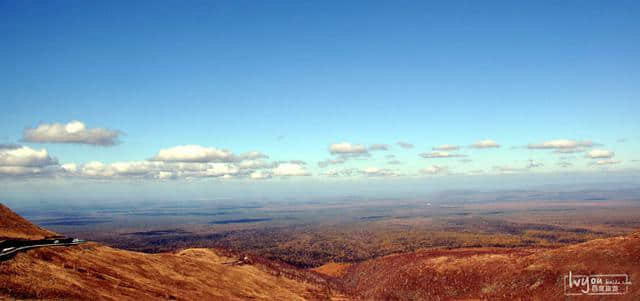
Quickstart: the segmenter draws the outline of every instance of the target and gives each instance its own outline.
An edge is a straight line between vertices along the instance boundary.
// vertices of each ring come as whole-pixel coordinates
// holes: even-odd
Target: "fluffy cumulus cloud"
[[[41,124],[34,128],[28,128],[23,131],[23,140],[28,142],[49,143],[63,143],[86,144],[102,146],[110,146],[118,143],[119,131],[102,128],[87,128],[83,122],[79,121],[72,121],[65,124],[59,123],[45,124]]]
[[[328,148],[330,154],[334,156],[334,157],[318,162],[318,166],[322,168],[332,165],[342,164],[346,162],[347,160],[355,158],[368,157],[370,156],[369,150],[384,150],[388,149],[388,146],[383,144],[375,144],[368,148],[363,145],[358,144],[354,144],[347,142],[338,143],[330,144]]]
[[[182,146],[177,146],[165,149],[162,149],[151,159],[155,161],[172,162],[198,162],[202,163],[207,162],[232,162],[237,160],[233,153],[227,150],[210,147],[206,147],[198,145],[184,145]]]
[[[208,177],[228,177],[237,175],[239,173],[240,169],[236,166],[232,164],[224,163],[207,163],[207,169],[200,173],[201,176]]]
[[[446,144],[442,145],[436,146],[432,148],[435,151],[450,151],[459,150],[460,148],[459,146],[450,144]]]
[[[123,162],[119,162],[107,164],[97,161],[91,161],[84,164],[67,163],[62,165],[62,170],[69,176],[76,176],[88,178],[117,178],[140,177],[153,177],[154,172],[165,171],[164,164],[160,162],[139,161]]]
[[[56,160],[50,157],[46,149],[35,150],[25,146],[17,148],[10,148],[0,149],[0,166],[14,166],[39,167],[58,164]]]
[[[153,157],[147,160],[106,163],[95,161],[80,163],[67,162],[60,164],[43,149],[37,150],[18,145],[0,145],[0,176],[7,177],[15,176],[48,175],[66,178],[77,178],[106,180],[111,179],[156,179],[160,180],[181,179],[218,178],[222,179],[239,178],[259,180],[279,176],[283,177],[306,176],[311,174],[305,169],[306,162],[298,160],[267,162],[267,156],[257,151],[253,151],[236,156],[230,151],[216,148],[191,145],[178,146],[161,150]]]
[[[397,144],[399,146],[402,148],[407,149],[413,148],[414,146],[413,144],[406,142],[402,141],[398,141]]]
[[[427,167],[420,170],[421,173],[425,174],[429,174],[433,175],[437,174],[441,174],[447,171],[448,169],[448,167],[446,166],[434,165]]]
[[[56,159],[49,156],[47,150],[43,149],[37,150],[24,146],[16,146],[0,148],[0,176],[19,176],[38,175],[49,174],[53,172],[57,169],[58,163]]]
[[[599,149],[595,149],[590,151],[586,154],[587,159],[588,158],[593,159],[612,158],[613,157],[615,153],[612,151],[605,150]]]
[[[471,145],[472,148],[482,149],[491,148],[498,148],[501,146],[495,141],[490,139],[486,139],[484,140],[480,140]]]
[[[305,168],[305,166],[301,164],[289,163],[279,163],[272,171],[274,176],[288,177],[293,176],[309,176],[310,174]]]
[[[231,163],[169,163],[158,161],[140,161],[118,162],[108,164],[97,161],[92,161],[82,164],[68,163],[61,165],[61,175],[95,179],[118,179],[139,178],[150,179],[205,178],[212,177],[216,178],[221,177],[229,177],[239,175],[244,175],[239,167]]]
[[[418,154],[422,157],[425,158],[447,158],[460,157],[464,157],[465,155],[453,153],[442,151],[435,151],[431,152]]]
[[[331,154],[344,155],[363,155],[369,153],[366,147],[362,145],[349,143],[350,142],[342,142],[340,143],[329,144],[329,151]]]
[[[266,168],[270,166],[270,164],[263,160],[243,160],[238,163],[238,167],[242,169],[255,169]]]
[[[587,148],[595,146],[595,144],[591,141],[581,141],[566,139],[558,139],[554,140],[545,141],[541,143],[532,143],[527,145],[527,148],[532,149],[552,149],[555,153],[562,154],[574,153],[583,152]]]

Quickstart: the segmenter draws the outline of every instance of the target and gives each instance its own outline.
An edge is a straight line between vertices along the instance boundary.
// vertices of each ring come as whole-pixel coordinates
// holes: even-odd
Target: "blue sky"
[[[0,199],[39,200],[51,194],[57,199],[81,199],[84,194],[72,188],[79,182],[96,188],[104,198],[118,198],[129,185],[148,187],[135,198],[152,199],[161,197],[158,187],[178,187],[190,183],[183,196],[203,198],[234,195],[249,189],[253,195],[288,195],[302,190],[317,191],[339,182],[343,193],[364,189],[370,181],[445,183],[467,176],[479,183],[496,175],[511,176],[514,183],[527,184],[523,177],[570,174],[569,178],[608,181],[616,171],[618,181],[637,181],[640,140],[640,74],[640,4],[636,1],[603,2],[599,1],[465,1],[431,2],[317,1],[266,2],[252,1],[112,1],[101,3],[81,1],[0,1],[0,144],[16,144],[24,151],[0,150]],[[200,151],[226,149],[238,156],[253,150],[267,155],[261,168],[206,177],[178,174],[186,169],[176,158],[134,173],[115,172],[110,163],[148,161],[162,151],[185,145],[201,145]],[[80,121],[89,129],[118,130],[115,145],[104,146],[50,132],[48,137],[25,139],[26,130],[66,123]],[[330,153],[330,145],[345,142],[366,148],[374,144],[388,144],[388,151]],[[448,158],[425,158],[421,155],[444,143],[460,147]],[[198,159],[200,164],[240,165],[240,159]],[[381,194],[407,193],[408,185],[389,185]],[[473,148],[469,145],[485,139],[495,141],[499,147]],[[329,159],[343,158],[345,162],[321,168],[317,163]],[[35,153],[44,148],[55,163],[36,159]],[[106,164],[92,172],[83,169],[93,160]],[[171,173],[172,180],[154,179],[160,171]],[[249,179],[253,171],[263,176],[257,185]],[[407,150],[396,144],[403,140],[415,146]],[[291,173],[274,171],[281,163]],[[555,154],[557,150],[573,151],[569,154]],[[74,171],[62,165],[76,163]]]

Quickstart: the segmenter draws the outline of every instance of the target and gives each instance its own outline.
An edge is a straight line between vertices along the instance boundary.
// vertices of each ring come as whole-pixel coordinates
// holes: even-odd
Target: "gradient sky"
[[[491,189],[506,185],[597,182],[638,182],[640,134],[640,1],[399,1],[103,1],[0,1],[0,146],[0,200],[19,202],[48,200],[187,199],[343,194],[393,196],[420,193],[425,189],[473,187]],[[194,144],[206,149],[228,150],[237,156],[254,150],[266,155],[261,168],[225,174],[185,176],[179,159],[157,160],[160,150]],[[29,138],[27,133],[39,126],[64,125],[74,121],[82,122],[93,136],[92,128],[117,135],[113,146],[92,142],[90,138],[47,137]],[[159,170],[114,173],[111,162],[162,162],[161,170],[172,179],[157,179]],[[445,158],[425,158],[434,148],[443,144],[459,146]],[[331,144],[351,143],[349,151],[330,153]],[[500,147],[476,148],[470,146],[481,140],[492,140]],[[28,155],[44,149],[51,160],[39,161]],[[346,162],[322,167],[318,162],[341,158]],[[104,164],[97,173],[86,168],[93,160]],[[374,144],[388,144],[388,151],[366,150]],[[238,166],[241,158],[215,163]],[[399,141],[414,144],[413,148],[401,148]],[[69,163],[77,164],[73,171],[62,167]],[[265,179],[250,179],[255,171]],[[212,164],[204,158],[198,164]]]

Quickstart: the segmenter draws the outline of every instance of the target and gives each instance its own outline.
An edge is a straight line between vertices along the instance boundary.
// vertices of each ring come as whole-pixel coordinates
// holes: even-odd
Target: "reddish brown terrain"
[[[12,211],[1,203],[0,205],[0,241],[4,238],[34,239],[40,239],[54,235],[54,233],[34,225]]]
[[[640,286],[635,284],[635,279],[640,279],[640,232],[628,236],[596,240],[551,250],[478,248],[450,250],[426,250],[412,253],[387,256],[351,266],[344,275],[347,288],[361,299],[408,300],[458,300],[470,298],[480,300],[560,300],[564,299],[563,279],[571,270],[574,275],[613,274],[628,274],[633,284],[626,295],[600,297],[594,296],[574,297],[570,300],[640,300]]]
[[[165,299],[188,300],[471,300],[640,300],[640,287],[636,283],[640,276],[640,231],[626,236],[591,240],[587,242],[556,248],[430,248],[407,253],[388,255],[356,263],[346,264],[332,262],[311,271],[256,257],[239,263],[236,255],[218,249],[188,248],[180,251],[152,254],[121,250],[94,243],[65,247],[46,247],[19,253],[13,258],[0,262],[0,299],[135,300],[158,300]],[[571,271],[574,275],[609,274],[627,274],[632,282],[624,296],[588,296],[568,297],[564,296],[564,278]],[[3,206],[1,216],[3,236],[19,238],[44,236],[52,233],[34,226]]]
[[[210,249],[186,249],[178,252],[151,254],[121,250],[90,242],[82,245],[66,247],[48,247],[31,250],[17,254],[14,258],[0,262],[0,299],[97,300],[259,300],[312,300],[341,299],[340,294],[332,293],[322,275],[307,271],[301,271],[256,258],[241,264],[236,257],[224,256],[223,252]],[[47,234],[54,234],[38,228],[4,207],[1,216],[3,237],[8,238],[38,237]]]

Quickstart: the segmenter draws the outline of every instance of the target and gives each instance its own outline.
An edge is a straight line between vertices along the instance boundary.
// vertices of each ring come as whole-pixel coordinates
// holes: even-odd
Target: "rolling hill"
[[[617,274],[628,275],[631,283],[624,286],[627,294],[615,296],[573,296],[570,300],[640,300],[640,286],[635,283],[640,277],[640,231],[630,235],[596,240],[554,249],[532,248],[485,248],[425,249],[414,252],[390,255],[352,264],[331,263],[313,270],[305,270],[260,258],[253,258],[241,263],[236,260],[239,256],[223,250],[196,248],[157,254],[149,254],[122,250],[91,242],[77,246],[40,248],[18,253],[14,258],[0,262],[0,298],[18,299],[121,300],[374,300],[565,300],[565,278],[570,272],[574,275]],[[4,207],[0,207],[1,234],[6,238],[36,238],[56,234],[35,226]]]
[[[149,254],[120,250],[92,242],[81,245],[68,247],[46,247],[19,253],[12,259],[0,262],[0,298],[74,300],[227,300],[327,300],[334,296],[323,282],[323,277],[312,272],[291,270],[287,267],[272,263],[258,261],[254,264],[237,264],[237,258],[222,255],[220,251],[209,249],[187,249],[173,253]],[[2,206],[0,212],[1,234],[6,239],[40,238],[54,233],[39,228]]]

